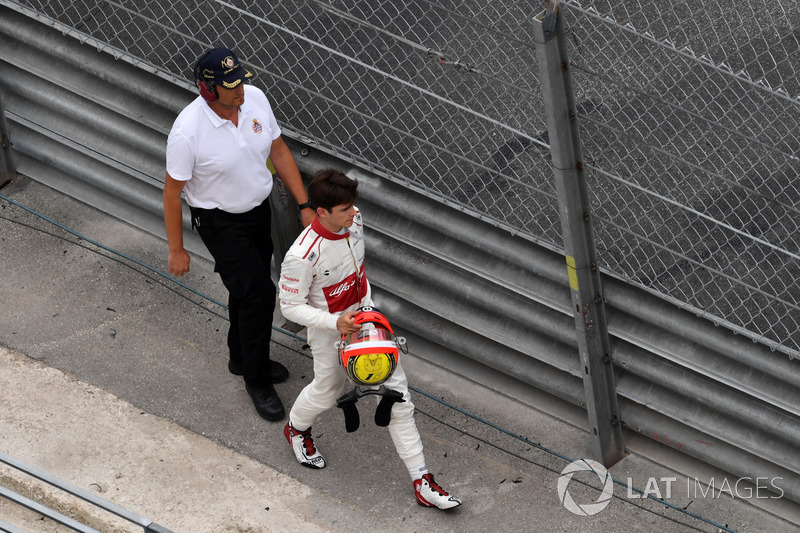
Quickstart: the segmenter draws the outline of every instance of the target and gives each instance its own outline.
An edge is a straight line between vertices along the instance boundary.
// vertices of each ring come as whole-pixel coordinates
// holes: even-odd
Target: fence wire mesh
[[[584,153],[591,168],[590,189],[598,219],[598,246],[604,253],[604,268],[795,357],[800,343],[800,289],[795,281],[800,271],[800,229],[798,225],[800,201],[798,120],[800,116],[800,90],[795,64],[800,43],[796,29],[800,20],[797,2],[706,2],[666,3],[658,1],[615,2],[603,1],[566,2],[570,9],[571,54],[577,97],[590,111],[582,116]]]
[[[800,9],[794,0],[770,2],[631,0],[562,0],[561,12],[567,22],[572,70],[602,269],[793,357],[800,356],[800,234],[800,141],[796,126],[800,121],[800,80],[795,69],[800,47]],[[191,81],[193,64],[208,46],[230,46],[257,74],[253,83],[268,92],[286,133],[382,175],[445,201],[555,250],[564,250],[535,59],[532,22],[546,1],[413,0],[398,2],[355,0],[302,0],[278,2],[160,0],[147,2],[128,0],[0,0],[109,52],[164,75]]]

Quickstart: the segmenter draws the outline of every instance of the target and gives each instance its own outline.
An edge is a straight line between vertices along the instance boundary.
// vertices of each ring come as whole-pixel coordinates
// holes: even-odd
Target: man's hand
[[[190,256],[185,249],[181,249],[174,252],[171,251],[169,255],[168,264],[169,272],[174,275],[178,276],[182,276],[189,271]]]
[[[316,216],[315,210],[308,209],[304,209],[300,211],[302,224],[304,228],[311,224]]]
[[[349,311],[337,318],[337,328],[340,333],[344,334],[348,334],[353,333],[361,329],[361,325],[354,322],[354,318],[358,311]]]

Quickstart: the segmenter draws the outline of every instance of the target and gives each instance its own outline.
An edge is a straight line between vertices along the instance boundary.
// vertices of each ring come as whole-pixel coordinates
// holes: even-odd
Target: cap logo
[[[223,80],[219,83],[227,89],[233,89],[240,85],[242,81],[243,80],[239,79],[232,82],[228,82]]]

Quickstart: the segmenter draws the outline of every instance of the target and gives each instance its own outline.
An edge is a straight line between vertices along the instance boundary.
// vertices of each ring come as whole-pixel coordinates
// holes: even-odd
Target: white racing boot
[[[431,507],[436,507],[440,509],[449,509],[461,505],[461,501],[456,497],[450,495],[435,482],[432,474],[427,473],[420,479],[413,482],[417,502],[422,506]]]
[[[298,461],[304,466],[311,468],[320,469],[325,467],[325,460],[315,447],[311,434],[311,427],[304,431],[298,431],[288,422],[284,429],[284,433],[289,443],[292,447]]]

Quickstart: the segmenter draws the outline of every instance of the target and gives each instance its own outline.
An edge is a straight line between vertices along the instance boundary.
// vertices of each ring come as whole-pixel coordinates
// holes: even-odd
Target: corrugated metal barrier
[[[528,389],[545,392],[557,403],[585,409],[583,386],[564,257],[462,210],[444,204],[414,190],[382,179],[294,137],[289,125],[283,130],[305,176],[323,167],[337,166],[360,180],[361,206],[369,231],[368,264],[378,303],[407,334],[416,353],[502,391]],[[800,376],[796,362],[614,278],[603,277],[621,419],[625,428],[742,478],[779,478],[784,499],[800,502]],[[9,9],[0,6],[0,85],[17,171],[157,235],[163,236],[161,194],[167,133],[178,111],[194,96],[187,81],[156,76]],[[206,250],[187,226],[187,249],[207,257]],[[280,239],[288,242],[294,229],[284,226]]]

